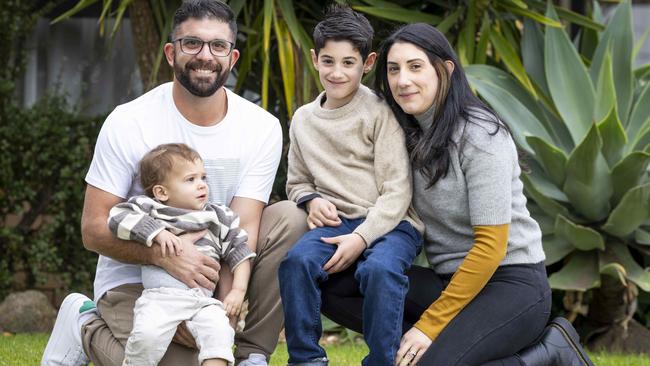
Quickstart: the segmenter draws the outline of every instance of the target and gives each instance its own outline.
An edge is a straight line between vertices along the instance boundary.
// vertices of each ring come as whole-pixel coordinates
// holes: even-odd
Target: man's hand
[[[309,214],[307,221],[309,228],[313,229],[317,227],[330,226],[339,226],[341,222],[336,209],[335,205],[323,198],[317,197],[307,202],[306,204]]]
[[[232,288],[224,300],[224,305],[226,313],[229,317],[238,316],[241,311],[242,306],[246,292],[246,290],[238,288]]]
[[[182,255],[178,256],[160,257],[154,264],[163,268],[174,277],[184,283],[191,288],[202,287],[214,291],[219,277],[218,272],[220,268],[220,264],[215,260],[206,255],[201,253],[195,248],[194,243],[206,234],[205,230],[202,231],[184,234],[178,237],[181,241]]]
[[[428,336],[418,329],[413,327],[403,335],[398,352],[396,356],[395,365],[399,366],[416,365],[419,361],[421,357],[431,345],[432,341]]]
[[[347,268],[356,261],[356,260],[366,248],[366,244],[363,238],[359,234],[353,233],[334,237],[321,238],[322,241],[329,244],[337,245],[338,247],[333,256],[323,267],[324,270],[330,274],[340,272]]]
[[[158,243],[161,247],[162,255],[165,258],[168,251],[170,255],[175,254],[179,257],[183,251],[180,238],[167,230],[163,230],[155,236],[154,241]]]

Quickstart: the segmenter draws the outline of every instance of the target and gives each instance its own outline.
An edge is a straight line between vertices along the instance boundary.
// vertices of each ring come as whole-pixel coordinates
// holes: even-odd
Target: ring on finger
[[[409,357],[414,358],[417,354],[419,352],[410,351],[409,353],[408,351],[408,356],[411,356]]]

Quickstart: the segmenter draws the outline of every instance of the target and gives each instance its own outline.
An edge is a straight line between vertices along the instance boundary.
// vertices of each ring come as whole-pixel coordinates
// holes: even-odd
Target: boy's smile
[[[322,107],[326,109],[333,109],[338,108],[348,103],[354,96],[359,87],[363,74],[370,71],[376,57],[375,53],[370,54],[364,64],[360,52],[348,41],[340,41],[328,40],[323,48],[320,49],[318,56],[312,48],[312,59],[314,66],[319,73],[320,81],[325,90],[326,95],[326,99]]]

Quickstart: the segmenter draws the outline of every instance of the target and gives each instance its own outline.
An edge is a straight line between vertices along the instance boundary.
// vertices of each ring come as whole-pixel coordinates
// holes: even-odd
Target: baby
[[[142,279],[144,291],[135,304],[133,329],[126,345],[123,365],[157,365],[165,353],[180,323],[185,321],[187,328],[194,337],[199,350],[199,363],[204,366],[223,366],[234,363],[233,351],[234,331],[230,325],[228,316],[238,315],[246,292],[250,273],[250,259],[256,255],[247,247],[247,233],[238,227],[239,219],[228,207],[208,203],[208,188],[203,161],[197,152],[183,144],[164,144],[153,149],[143,157],[140,163],[140,181],[147,196],[136,196],[111,208],[108,222],[110,230],[120,239],[136,241],[148,246],[160,244],[162,255],[182,255],[182,244],[177,235],[187,232],[207,230],[207,234],[195,243],[198,250],[217,260],[225,260],[233,272],[233,284],[223,303],[213,298],[213,292],[204,288],[190,288],[160,267],[147,265],[142,266]]]

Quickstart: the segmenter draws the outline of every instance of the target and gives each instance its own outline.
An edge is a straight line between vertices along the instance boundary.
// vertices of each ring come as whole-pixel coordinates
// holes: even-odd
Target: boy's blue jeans
[[[402,327],[404,300],[408,291],[408,279],[405,273],[422,247],[422,235],[409,223],[403,220],[395,229],[377,240],[360,255],[355,264],[355,278],[360,285],[360,292],[364,295],[363,306],[363,331],[365,340],[370,350],[369,355],[361,362],[365,366],[393,366],[402,333]],[[342,223],[337,227],[327,227],[315,228],[304,235],[287,254],[279,268],[280,291],[285,315],[285,332],[289,354],[289,364],[304,366],[311,365],[316,366],[327,365],[326,353],[318,342],[323,331],[320,318],[321,298],[320,284],[328,280],[328,273],[323,270],[323,266],[335,253],[337,246],[325,243],[320,238],[350,234],[364,219],[350,219],[341,218]]]

